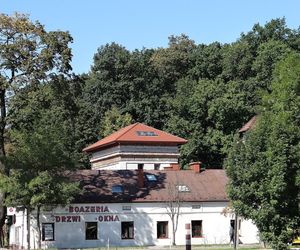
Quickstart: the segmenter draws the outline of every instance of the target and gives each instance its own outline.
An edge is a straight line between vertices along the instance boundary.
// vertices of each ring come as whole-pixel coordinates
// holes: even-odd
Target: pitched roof
[[[255,126],[257,120],[257,116],[253,116],[239,131],[239,133],[241,133],[245,132],[249,130]]]
[[[187,187],[189,191],[185,192],[180,192],[180,200],[188,202],[215,201],[228,201],[226,193],[226,186],[228,179],[224,170],[216,169],[209,169],[199,173],[190,170],[172,171],[156,171],[154,170],[141,172],[144,177],[144,187],[139,188],[138,184],[139,174],[139,170],[81,170],[74,172],[69,172],[68,176],[71,180],[80,182],[83,193],[77,196],[74,203],[111,203],[134,202],[163,202],[170,201],[170,196],[172,193],[170,188],[176,188],[176,186]],[[116,185],[123,185],[124,193],[112,193],[112,187]],[[156,182],[152,178],[148,180],[146,175],[155,175]]]
[[[170,134],[168,133],[140,123],[136,123],[125,127],[110,135],[87,147],[82,150],[88,152],[92,152],[100,148],[110,145],[118,143],[131,143],[154,144],[162,144],[175,145],[186,144],[187,140]]]

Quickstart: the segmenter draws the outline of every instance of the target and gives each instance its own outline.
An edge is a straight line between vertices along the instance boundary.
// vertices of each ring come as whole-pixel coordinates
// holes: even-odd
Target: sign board
[[[43,223],[42,226],[42,239],[45,241],[53,241],[54,239],[54,223]]]
[[[16,208],[12,207],[7,207],[7,215],[14,215],[16,212]]]

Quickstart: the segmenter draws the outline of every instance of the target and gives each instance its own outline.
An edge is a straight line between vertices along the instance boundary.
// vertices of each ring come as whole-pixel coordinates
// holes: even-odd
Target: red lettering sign
[[[61,223],[68,222],[66,223],[71,222],[80,222],[81,219],[80,216],[55,216],[55,222],[63,222]]]
[[[96,213],[104,213],[109,212],[109,210],[107,206],[69,206],[69,212],[72,213]]]
[[[99,221],[102,222],[110,222],[119,221],[119,219],[117,215],[100,215],[98,218]]]

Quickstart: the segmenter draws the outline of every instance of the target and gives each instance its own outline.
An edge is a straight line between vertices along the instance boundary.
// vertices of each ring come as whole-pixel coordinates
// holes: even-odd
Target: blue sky
[[[168,36],[186,34],[197,43],[210,43],[214,41],[225,43],[233,42],[239,37],[240,33],[249,31],[255,23],[264,24],[273,18],[285,17],[288,27],[297,29],[300,25],[300,1],[294,0],[186,0],[83,0],[0,0],[0,12],[11,15],[15,11],[29,14],[32,20],[37,20],[44,24],[47,30],[61,30],[70,32],[74,40],[72,45],[73,59],[72,65],[75,73],[88,73],[93,62],[93,56],[99,47],[107,43],[116,42],[130,50],[148,48],[166,47],[168,43]]]

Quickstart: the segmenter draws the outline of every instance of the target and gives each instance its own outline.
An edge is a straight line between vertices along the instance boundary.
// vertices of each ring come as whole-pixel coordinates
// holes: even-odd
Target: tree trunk
[[[234,229],[234,243],[233,241],[234,249],[236,250],[238,246],[239,237],[238,234],[238,216],[236,212],[235,214]]]
[[[31,236],[30,232],[30,228],[31,230],[30,225],[30,223],[31,219],[30,221],[31,212],[29,207],[26,208],[27,212],[26,222],[27,228],[27,249],[30,250],[30,237],[31,239],[30,234]]]
[[[6,107],[5,96],[6,92],[5,89],[0,89],[0,151],[1,167],[5,175],[9,176],[9,168],[3,164],[3,158],[5,155],[5,146],[4,148],[5,141],[4,136],[6,124]]]
[[[6,123],[6,112],[5,93],[5,89],[0,89],[0,171],[6,175],[8,176],[9,174],[9,170],[7,166],[5,166],[3,160],[5,156],[4,139],[4,134]],[[5,223],[7,212],[6,206],[3,205],[6,194],[0,191],[0,207],[1,211],[0,214],[0,229],[1,227],[0,233],[1,231],[0,240],[0,247],[4,247],[4,239],[3,230]]]
[[[40,219],[40,210],[41,206],[37,206],[37,222],[38,238],[38,249],[41,249],[41,234]]]
[[[173,216],[172,221],[172,245],[175,246],[176,244],[175,236],[176,234],[175,222],[174,219],[175,219]]]

